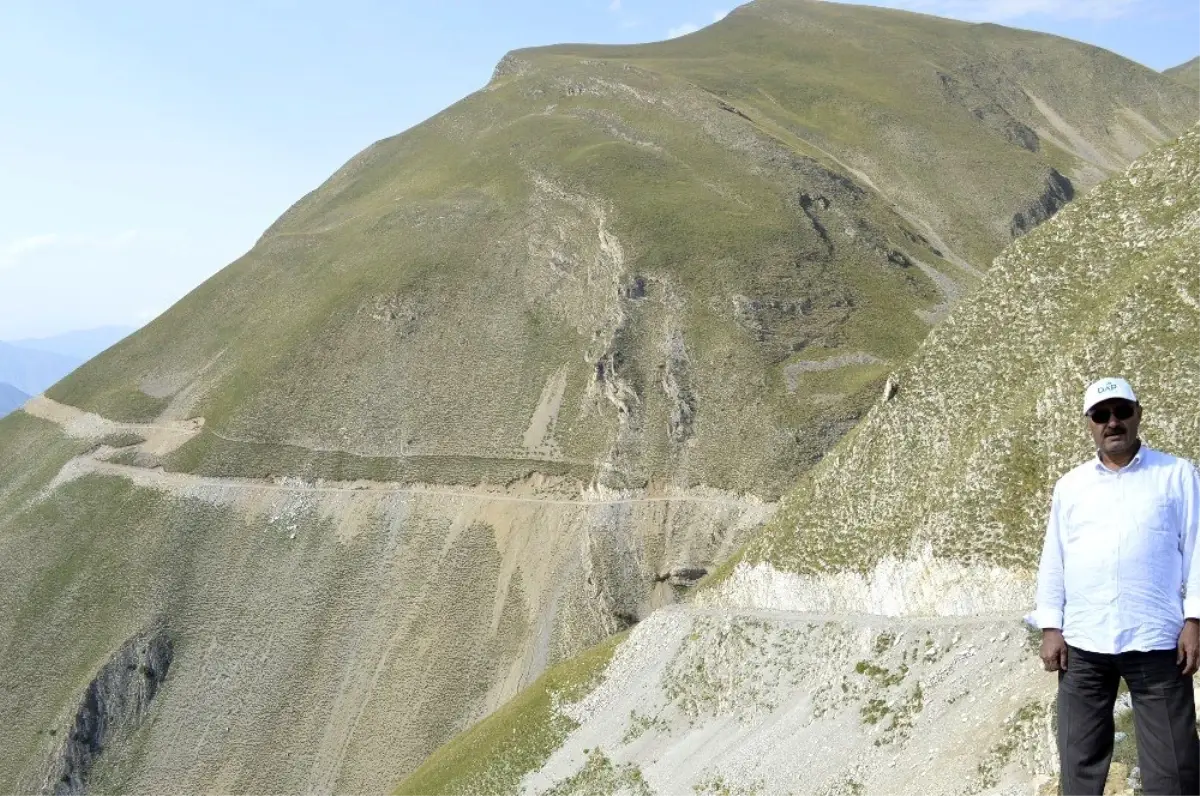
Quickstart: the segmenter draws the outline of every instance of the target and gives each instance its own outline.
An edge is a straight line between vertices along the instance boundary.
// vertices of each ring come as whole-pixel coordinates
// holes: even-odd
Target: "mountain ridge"
[[[1200,91],[1200,56],[1196,56],[1190,60],[1167,69],[1163,71],[1163,73],[1179,81],[1190,88]]]
[[[82,364],[81,359],[56,353],[27,348],[0,341],[0,381],[10,384],[28,395],[38,394],[60,380]]]
[[[85,329],[78,329],[43,337],[6,340],[9,345],[75,358],[82,362],[87,360],[107,349],[136,330],[133,326],[109,325]]]

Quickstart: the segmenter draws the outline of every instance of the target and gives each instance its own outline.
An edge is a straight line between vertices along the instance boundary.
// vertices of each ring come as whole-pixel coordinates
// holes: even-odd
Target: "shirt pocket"
[[[1180,538],[1171,502],[1163,497],[1150,495],[1129,496],[1121,514],[1123,521],[1121,552],[1123,562],[1128,565],[1125,569],[1127,575],[1145,582],[1148,588],[1153,582],[1166,578],[1173,581],[1177,578],[1180,559]]]
[[[1168,497],[1143,497],[1133,502],[1132,513],[1139,530],[1149,535],[1171,537],[1178,541],[1179,533],[1179,526],[1176,520],[1175,505]]]

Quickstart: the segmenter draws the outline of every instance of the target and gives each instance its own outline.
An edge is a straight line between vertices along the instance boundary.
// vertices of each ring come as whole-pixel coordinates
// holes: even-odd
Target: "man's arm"
[[[1200,559],[1196,554],[1197,537],[1200,533],[1200,476],[1193,465],[1187,462],[1183,480],[1179,518],[1181,522],[1180,537],[1184,582],[1183,612],[1185,621],[1177,646],[1177,662],[1183,665],[1184,676],[1194,674],[1200,667]]]
[[[1034,619],[1043,632],[1040,656],[1047,671],[1065,670],[1067,666],[1067,650],[1062,634],[1065,594],[1063,570],[1063,550],[1061,534],[1061,499],[1059,486],[1055,485],[1039,568]]]

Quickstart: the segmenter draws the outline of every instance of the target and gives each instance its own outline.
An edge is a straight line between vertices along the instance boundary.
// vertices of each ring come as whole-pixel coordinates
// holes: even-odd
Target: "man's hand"
[[[1042,630],[1042,640],[1040,652],[1040,657],[1046,670],[1052,672],[1067,669],[1067,646],[1060,629],[1048,628]],[[1197,649],[1200,653],[1200,636],[1196,636]],[[1200,630],[1199,624],[1196,630]]]
[[[1200,620],[1190,618],[1185,620],[1184,626],[1179,636],[1177,648],[1177,663],[1183,665],[1183,676],[1190,676],[1195,673],[1200,666]]]

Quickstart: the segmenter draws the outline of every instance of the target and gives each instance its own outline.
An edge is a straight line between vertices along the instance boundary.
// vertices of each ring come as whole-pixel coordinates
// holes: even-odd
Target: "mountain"
[[[412,130],[369,147],[281,217],[247,255],[0,424],[0,716],[0,785],[24,792],[57,780],[68,790],[379,791],[395,784],[456,732],[480,720],[552,667],[674,602],[772,516],[774,504],[874,403],[880,388],[1003,248],[1132,158],[1197,118],[1198,98],[1175,81],[1099,49],[1043,35],[855,6],[770,0],[741,7],[710,29],[666,43],[615,47],[567,45],[509,54],[486,87]]]
[[[83,360],[76,357],[21,347],[0,341],[0,382],[5,382],[28,394],[39,394],[82,364]]]
[[[167,466],[212,475],[333,474],[338,467],[382,468],[389,478],[462,483],[505,482],[539,468],[616,488],[705,485],[772,497],[809,466],[859,417],[892,368],[1006,243],[1150,145],[1178,133],[1200,113],[1198,97],[1162,75],[1096,48],[1032,33],[839,4],[766,0],[740,8],[720,23],[683,39],[628,47],[560,46],[512,53],[485,89],[404,134],[369,147],[284,215],[249,252],[152,323],[56,389],[51,397],[115,419],[144,422],[162,413],[204,415],[206,432]]]
[[[105,326],[84,330],[75,330],[49,337],[12,340],[7,342],[14,346],[59,354],[77,359],[81,362],[85,361],[100,353],[135,331],[134,327],[120,326]]]
[[[1196,342],[1200,335],[1200,177],[1200,126],[1156,150],[1004,251],[981,287],[933,331],[862,422],[799,485],[731,570],[712,578],[692,602],[656,611],[627,636],[551,669],[535,686],[431,756],[399,789],[399,793],[783,793],[1055,793],[1052,720],[1054,681],[1036,662],[1037,638],[1019,623],[1033,601],[1033,583],[1053,484],[1060,475],[1094,454],[1078,410],[1084,386],[1104,374],[1125,374],[1135,386],[1146,411],[1142,438],[1157,448],[1200,461],[1200,421],[1194,407],[1200,384]],[[1133,735],[1118,742],[1110,784],[1121,788],[1136,759]],[[1117,723],[1128,733],[1131,717],[1125,704]]]
[[[30,397],[27,394],[7,383],[0,382],[0,418],[20,407]]]
[[[87,360],[103,351],[133,331],[130,327],[107,326],[94,329],[73,331],[50,337],[0,341],[0,382],[7,382],[28,395],[40,394]]]
[[[1165,70],[1163,73],[1179,81],[1191,89],[1200,91],[1200,55],[1186,62]]]

